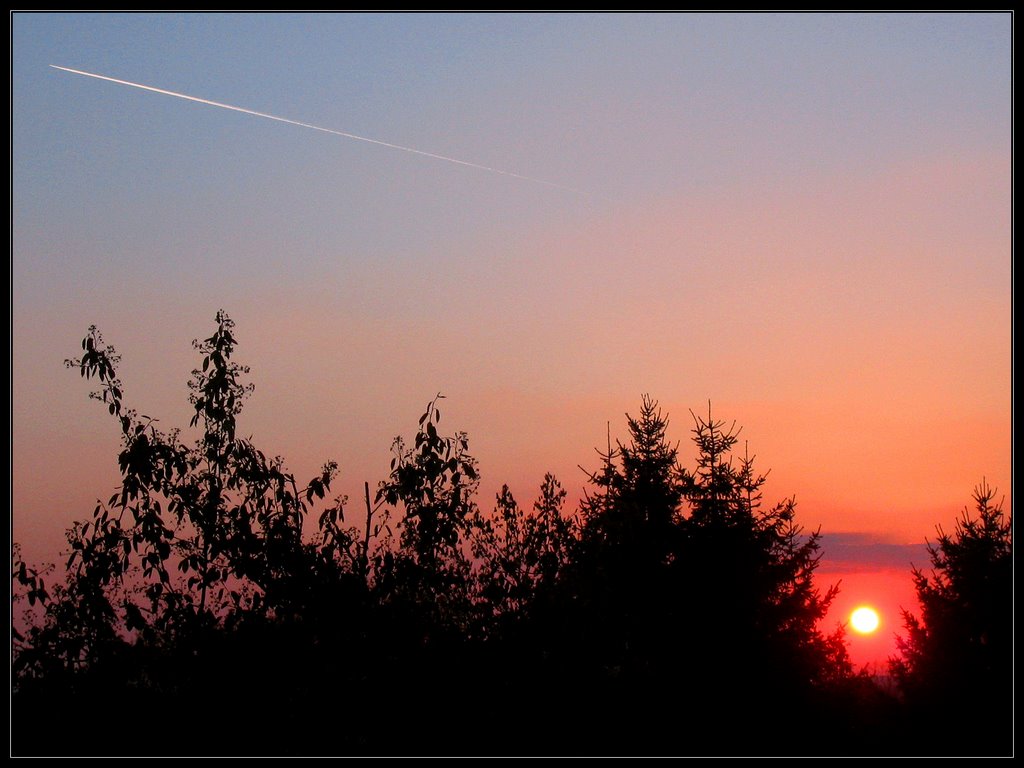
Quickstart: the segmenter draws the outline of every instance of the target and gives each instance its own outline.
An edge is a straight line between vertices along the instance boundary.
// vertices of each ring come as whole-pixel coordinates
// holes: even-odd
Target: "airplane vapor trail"
[[[454,158],[388,142],[278,116],[185,94],[103,75],[51,64],[50,67],[63,71],[174,97],[306,128],[409,153],[547,186],[580,195],[589,195],[584,191],[552,182]]]

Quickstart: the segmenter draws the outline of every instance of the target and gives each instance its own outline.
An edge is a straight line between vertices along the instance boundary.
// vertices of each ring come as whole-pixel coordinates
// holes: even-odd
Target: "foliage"
[[[478,513],[474,523],[472,552],[476,561],[481,603],[486,607],[485,620],[518,615],[529,610],[532,601],[555,588],[572,558],[576,542],[576,521],[564,515],[563,508],[566,492],[556,478],[550,473],[545,476],[531,515],[519,506],[506,484],[497,495],[494,514],[489,517]]]
[[[828,752],[829,739],[867,727],[887,735],[895,704],[863,676],[853,675],[841,629],[826,636],[819,626],[837,589],[818,590],[819,534],[799,527],[793,498],[768,506],[762,501],[765,482],[734,425],[694,415],[695,468],[683,467],[659,403],[645,394],[637,417],[627,415],[628,439],[608,444],[575,516],[566,511],[567,492],[553,475],[545,475],[533,507],[524,510],[504,485],[489,512],[477,506],[478,470],[465,433],[441,433],[440,393],[428,403],[410,443],[396,437],[390,471],[373,496],[365,482],[365,522],[360,529],[346,522],[346,498],[327,499],[339,469],[330,461],[304,485],[241,433],[238,420],[253,387],[236,361],[234,323],[220,311],[211,337],[192,343],[201,360],[188,383],[193,414],[187,430],[168,430],[126,405],[115,352],[92,327],[68,366],[99,386],[92,396],[105,406],[121,433],[119,488],[71,530],[63,579],[23,562],[16,544],[12,551],[12,600],[23,612],[12,626],[12,711],[19,752],[147,754],[421,754],[426,753],[723,754],[715,737],[726,713],[743,703],[729,721],[746,739],[723,750],[772,754]],[[1009,531],[987,489],[978,494],[980,518],[966,519],[932,551],[936,575],[915,574],[925,607],[923,624],[910,616],[901,672],[907,691],[921,690],[947,646],[965,645],[963,666],[974,675],[998,675],[1009,642],[1003,602],[990,599],[1009,558]],[[796,747],[779,739],[780,718],[802,718],[815,734]],[[199,735],[167,738],[168,723],[188,722]],[[56,701],[62,726],[56,738],[45,727]],[[111,712],[122,726],[113,744]]]
[[[188,642],[195,634],[217,626],[232,626],[242,614],[282,620],[301,616],[317,581],[351,570],[341,555],[351,549],[349,532],[322,523],[319,548],[302,543],[302,525],[309,503],[326,495],[337,467],[330,462],[301,490],[278,458],[270,459],[249,440],[237,437],[236,420],[252,388],[240,379],[249,371],[231,360],[236,343],[231,318],[219,311],[214,335],[193,345],[203,358],[189,385],[194,412],[190,426],[200,428],[196,441],[187,447],[178,430],[160,431],[155,420],[126,407],[117,373],[118,356],[93,327],[82,343],[83,355],[65,363],[87,379],[97,379],[101,388],[91,396],[104,403],[119,425],[123,445],[118,457],[121,486],[105,503],[98,503],[90,520],[75,525],[68,533],[67,583],[49,600],[43,621],[30,629],[23,652],[15,654],[15,680],[44,675],[58,667],[67,672],[83,671],[98,661],[105,647],[129,645],[132,638],[167,647]],[[19,565],[19,581],[32,587],[32,577]],[[37,586],[28,597],[49,597]]]
[[[591,543],[599,541],[623,554],[637,557],[644,562],[660,561],[667,553],[664,548],[671,541],[674,524],[678,522],[683,494],[676,446],[669,444],[666,437],[668,422],[659,409],[657,401],[645,394],[642,399],[640,415],[637,419],[626,414],[630,441],[625,444],[620,442],[600,455],[602,466],[597,473],[587,473],[594,492],[584,499],[583,513]]]
[[[853,674],[840,629],[826,637],[818,627],[837,591],[834,586],[821,595],[812,578],[820,557],[818,532],[807,535],[795,521],[795,503],[791,498],[769,508],[762,507],[762,489],[767,477],[756,472],[749,452],[734,462],[738,430],[712,418],[694,417],[693,441],[697,449],[697,469],[687,471],[677,460],[678,448],[666,440],[668,421],[651,397],[643,397],[639,418],[626,417],[631,439],[601,454],[603,469],[589,475],[595,491],[584,501],[586,560],[581,585],[589,615],[580,620],[591,636],[601,637],[604,672],[641,666],[646,676],[683,681],[705,704],[713,699],[723,703],[742,688],[745,696],[807,701],[814,690]],[[690,713],[698,718],[701,706]]]
[[[709,406],[707,419],[694,414],[693,440],[697,448],[697,469],[682,472],[683,493],[690,508],[685,522],[686,546],[678,561],[686,582],[702,585],[694,594],[696,608],[717,628],[718,637],[709,649],[714,659],[731,670],[729,674],[771,676],[770,684],[777,686],[841,678],[852,672],[839,629],[830,637],[823,636],[818,628],[839,588],[832,586],[822,594],[812,580],[820,559],[820,531],[807,534],[796,522],[796,501],[790,497],[770,507],[762,506],[762,489],[768,477],[757,472],[747,444],[741,457],[734,455],[740,431],[712,417]]]
[[[965,508],[950,534],[939,527],[936,542],[927,544],[932,567],[929,572],[915,567],[912,573],[922,616],[904,610],[905,637],[898,638],[899,655],[889,663],[910,705],[918,716],[929,723],[940,717],[953,717],[961,723],[950,743],[954,750],[978,753],[994,748],[1004,754],[1010,751],[1012,731],[1013,605],[1012,520],[995,501],[996,491],[984,481],[973,490],[975,515]]]
[[[398,547],[381,549],[375,557],[376,594],[381,602],[390,606],[396,620],[402,621],[401,630],[425,642],[437,642],[439,635],[467,632],[471,597],[471,565],[467,556],[465,543],[475,506],[473,498],[477,482],[475,460],[468,453],[468,438],[462,433],[450,437],[441,435],[436,428],[440,420],[439,395],[427,405],[418,423],[419,428],[412,448],[407,448],[401,437],[394,439],[389,479],[380,483],[376,496],[377,505],[386,504],[385,520],[400,514]]]

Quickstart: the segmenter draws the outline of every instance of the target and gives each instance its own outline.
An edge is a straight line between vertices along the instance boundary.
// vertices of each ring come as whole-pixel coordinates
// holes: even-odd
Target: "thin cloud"
[[[841,533],[824,534],[821,539],[821,547],[823,554],[820,570],[825,573],[834,570],[874,570],[882,568],[903,569],[909,572],[912,567],[927,568],[930,562],[926,542],[913,544],[888,542],[870,534],[855,532],[839,532]]]

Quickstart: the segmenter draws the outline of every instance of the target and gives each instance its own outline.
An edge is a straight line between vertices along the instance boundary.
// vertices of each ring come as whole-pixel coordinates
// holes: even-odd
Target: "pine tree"
[[[704,629],[699,635],[682,638],[689,664],[703,671],[698,684],[723,701],[737,688],[778,701],[789,697],[802,700],[827,681],[850,673],[844,645],[835,637],[825,637],[818,627],[838,589],[832,587],[821,594],[813,579],[820,557],[819,532],[807,534],[796,522],[794,499],[786,499],[768,508],[762,505],[762,489],[768,476],[758,473],[746,444],[741,458],[734,455],[741,430],[714,419],[709,408],[708,418],[694,416],[693,439],[698,451],[696,470],[683,474],[683,493],[690,510],[684,521],[684,546],[677,565],[695,616],[699,616]]]
[[[997,492],[984,481],[974,489],[975,515],[964,509],[951,535],[938,528],[937,542],[928,546],[931,574],[915,567],[912,573],[921,609],[920,618],[910,611],[903,612],[907,636],[898,639],[899,656],[890,663],[912,710],[924,728],[933,728],[940,719],[951,718],[958,724],[944,743],[951,752],[1008,754],[1012,748],[1013,614],[1012,519],[1003,512],[1002,503],[993,503]]]
[[[651,563],[658,563],[667,553],[665,548],[672,538],[672,529],[678,518],[682,496],[678,458],[678,446],[667,441],[668,418],[662,412],[656,400],[645,394],[642,399],[639,417],[626,416],[630,439],[627,444],[619,443],[602,455],[602,470],[588,475],[597,492],[584,500],[583,511],[589,534],[602,540],[604,544]]]

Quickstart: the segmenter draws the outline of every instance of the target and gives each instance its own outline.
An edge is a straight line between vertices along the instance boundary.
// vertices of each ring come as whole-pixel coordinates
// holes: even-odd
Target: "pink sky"
[[[488,507],[503,482],[528,504],[546,471],[555,472],[575,500],[609,428],[620,439],[644,392],[661,401],[689,466],[690,408],[738,423],[768,478],[767,501],[796,496],[799,522],[824,534],[863,534],[865,574],[826,557],[822,578],[844,571],[840,614],[851,600],[885,608],[879,640],[856,639],[855,658],[881,653],[909,591],[909,569],[871,561],[872,543],[916,547],[955,520],[984,476],[1011,501],[1012,255],[1009,17],[998,15],[385,16],[19,15],[14,17],[12,43],[12,532],[31,560],[57,558],[64,530],[117,485],[115,424],[87,395],[89,385],[60,366],[94,322],[120,353],[128,403],[168,426],[187,425],[191,339],[208,335],[219,307],[236,320],[239,360],[250,365],[256,388],[241,429],[302,479],[333,458],[342,468],[337,490],[355,498],[386,475],[392,437],[411,434],[426,402],[443,391],[442,429],[467,431],[482,472],[480,504]],[[52,70],[50,63],[93,71],[505,169],[594,192],[583,196]]]

